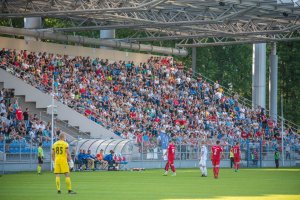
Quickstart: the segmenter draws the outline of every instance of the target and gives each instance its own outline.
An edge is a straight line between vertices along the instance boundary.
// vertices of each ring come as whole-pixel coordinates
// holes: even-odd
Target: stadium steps
[[[83,134],[86,133],[90,133],[90,137],[93,138],[109,139],[110,138],[120,138],[111,131],[106,129],[102,126],[89,119],[66,105],[60,102],[55,100],[57,119],[63,121],[63,120],[67,121],[69,125],[75,127],[75,126],[79,127],[79,131]],[[36,109],[42,109],[46,110],[49,115],[51,110],[46,108],[51,104],[51,95],[44,93],[36,88],[28,84],[10,73],[3,69],[0,69],[0,82],[4,82],[3,87],[6,88],[15,90],[15,95],[20,96],[25,96],[24,102],[35,102]]]
[[[19,103],[22,107],[23,112],[28,106],[30,113],[37,114],[38,118],[46,122],[51,122],[51,115],[47,113],[47,110],[42,108],[36,108],[36,102],[26,102],[24,96],[17,95],[16,98],[18,98]],[[67,120],[59,120],[57,117],[57,115],[54,115],[54,119],[55,127],[57,127],[61,129],[64,132],[68,134],[74,138],[90,138],[90,133],[84,133],[80,131],[78,126],[76,127],[69,125]]]

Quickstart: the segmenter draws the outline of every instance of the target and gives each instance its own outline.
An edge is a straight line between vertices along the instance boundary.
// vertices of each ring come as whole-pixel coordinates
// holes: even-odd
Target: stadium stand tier
[[[24,50],[19,51],[8,49],[1,49],[0,54],[2,68],[46,94],[50,94],[52,90],[52,79],[54,79],[54,87],[55,99],[83,115],[90,120],[104,127],[124,139],[134,140],[138,146],[143,146],[145,150],[165,145],[170,138],[174,138],[178,144],[190,145],[192,149],[198,145],[199,140],[206,140],[212,142],[218,139],[226,146],[232,145],[235,141],[239,141],[245,146],[247,140],[256,141],[262,141],[264,147],[271,149],[280,148],[281,137],[279,124],[267,117],[265,109],[259,107],[252,109],[242,104],[239,100],[239,94],[226,95],[226,90],[217,82],[209,82],[200,74],[193,77],[191,71],[184,69],[184,65],[169,58],[150,57],[146,62],[139,63],[120,61],[113,61],[102,58],[95,58],[54,54],[43,52],[31,52]],[[284,143],[297,151],[299,150],[299,135],[294,127],[285,126]]]

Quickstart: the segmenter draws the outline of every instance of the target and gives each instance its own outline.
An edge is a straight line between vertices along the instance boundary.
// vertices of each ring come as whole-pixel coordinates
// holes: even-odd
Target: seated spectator
[[[95,168],[95,158],[96,160],[95,155],[94,157],[91,153],[91,150],[88,150],[87,155],[86,153],[87,168],[88,169],[94,170]]]
[[[104,160],[108,162],[108,170],[117,170],[118,166],[118,162],[117,164],[116,160],[114,160],[114,151],[112,150],[110,150],[110,154],[106,155],[104,158]]]
[[[127,164],[128,163],[125,156],[122,156],[121,152],[120,154],[118,154],[117,158],[117,162],[120,164]]]
[[[86,161],[86,157],[85,150],[81,149],[80,150],[80,151],[78,155],[77,156],[77,160],[75,157],[75,164],[79,165],[78,166],[78,169],[81,170],[83,170],[83,166],[87,167],[86,166],[87,162]]]
[[[108,162],[104,160],[103,150],[102,148],[98,154],[97,154],[95,162],[95,165],[99,163],[102,169],[105,169],[107,167],[108,163]]]

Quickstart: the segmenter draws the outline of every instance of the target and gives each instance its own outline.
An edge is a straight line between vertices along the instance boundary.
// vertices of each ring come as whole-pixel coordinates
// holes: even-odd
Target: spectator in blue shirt
[[[108,162],[108,170],[112,169],[116,169],[118,166],[118,164],[114,158],[114,151],[112,150],[110,150],[110,154],[106,155],[104,158],[104,160]]]
[[[78,155],[77,154],[77,158],[75,158],[75,164],[78,164],[78,168],[81,170],[82,169],[82,165],[85,165],[86,164],[86,160],[85,158],[86,156],[83,150],[81,148],[80,151]]]
[[[95,168],[95,155],[94,157],[91,153],[91,150],[88,150],[87,154],[85,155],[87,163],[87,169],[90,169],[94,170]]]

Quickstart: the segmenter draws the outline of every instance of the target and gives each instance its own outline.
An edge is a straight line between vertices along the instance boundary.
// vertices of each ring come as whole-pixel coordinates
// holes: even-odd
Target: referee
[[[44,154],[43,153],[42,143],[39,143],[38,152],[38,161],[37,172],[40,176],[41,172],[41,169],[42,167]]]

